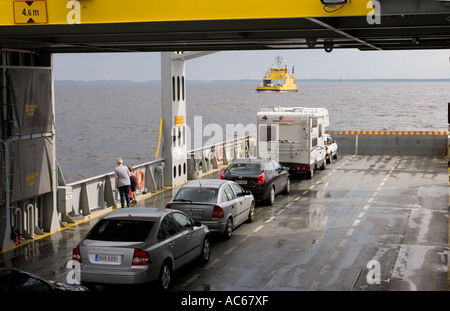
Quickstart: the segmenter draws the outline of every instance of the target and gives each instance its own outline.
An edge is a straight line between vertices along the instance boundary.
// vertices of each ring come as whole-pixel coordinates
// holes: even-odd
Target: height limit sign
[[[47,9],[46,0],[36,0],[32,1],[14,0],[13,2],[14,10],[14,20],[15,24],[45,24],[48,22],[47,13]]]

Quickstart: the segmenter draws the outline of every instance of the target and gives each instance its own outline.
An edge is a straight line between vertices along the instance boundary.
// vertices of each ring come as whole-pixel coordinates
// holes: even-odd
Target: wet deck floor
[[[448,274],[449,222],[448,218],[449,196],[449,177],[445,159],[409,156],[358,156],[346,155],[327,166],[326,170],[317,172],[312,180],[296,179],[292,181],[290,195],[278,195],[273,206],[257,205],[255,222],[244,224],[235,230],[230,241],[214,241],[210,263],[181,271],[175,280],[171,290],[226,290],[239,291],[243,290],[304,291],[312,290],[371,291],[401,291],[422,290],[449,291]],[[0,254],[0,266],[14,267],[34,273],[49,279],[65,281],[67,276],[66,264],[71,258],[72,249],[99,218],[94,218],[9,251]],[[163,207],[177,189],[175,188],[152,196],[139,205]],[[216,178],[217,173],[207,177]]]

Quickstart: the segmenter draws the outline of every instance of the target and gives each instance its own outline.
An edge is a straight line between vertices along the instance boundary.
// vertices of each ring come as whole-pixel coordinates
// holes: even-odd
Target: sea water
[[[193,139],[200,136],[201,143],[210,142],[212,137],[223,140],[228,139],[225,126],[241,124],[247,129],[256,128],[256,114],[259,109],[278,106],[291,107],[323,107],[328,109],[330,117],[329,130],[446,131],[448,126],[447,111],[450,94],[450,82],[366,81],[317,81],[297,81],[299,92],[272,93],[255,91],[258,81],[210,82],[187,82],[186,89],[187,114],[186,119],[190,134],[188,150],[194,147]],[[123,157],[125,165],[135,165],[154,160],[158,143],[161,109],[161,91],[159,82],[133,83],[129,82],[55,82],[55,114],[56,156],[67,184],[73,182],[113,171],[118,157]],[[208,129],[208,124],[220,125],[223,130],[223,138]],[[247,134],[256,135],[255,131]]]

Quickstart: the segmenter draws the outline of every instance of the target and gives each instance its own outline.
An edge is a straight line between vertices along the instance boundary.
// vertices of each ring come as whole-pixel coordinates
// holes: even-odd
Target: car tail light
[[[226,173],[222,172],[219,177],[219,179],[225,179],[225,174]]]
[[[170,207],[171,209],[170,204],[166,204],[165,207],[166,209],[170,209]]]
[[[82,261],[80,251],[80,249],[78,245],[75,249],[74,247],[72,254],[73,252],[72,259],[81,263]]]
[[[132,263],[132,265],[147,265],[151,263],[151,261],[148,253],[137,248],[135,248],[134,251]]]
[[[265,175],[266,174],[262,173],[258,176],[257,181],[257,185],[263,185],[265,182]]]
[[[298,170],[303,170],[310,171],[311,169],[311,167],[309,166],[300,166],[299,165]]]
[[[328,150],[328,146],[325,146],[325,149]]]
[[[224,213],[222,208],[219,206],[215,205],[213,209],[212,216],[212,218],[222,218],[224,217]]]

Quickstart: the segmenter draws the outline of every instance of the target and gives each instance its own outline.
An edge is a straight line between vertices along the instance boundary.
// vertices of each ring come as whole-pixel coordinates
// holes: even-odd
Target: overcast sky
[[[186,78],[192,80],[223,80],[246,79],[260,79],[270,66],[275,63],[275,57],[279,55],[284,57],[289,68],[295,67],[295,73],[296,79],[367,79],[391,78],[405,79],[450,79],[450,52],[446,50],[412,51],[383,51],[363,52],[358,50],[336,49],[329,54],[319,48],[310,50],[278,50],[256,51],[223,51],[186,62]],[[126,80],[137,81],[160,80],[160,53],[99,53],[95,54],[54,54],[54,66],[55,80]]]

